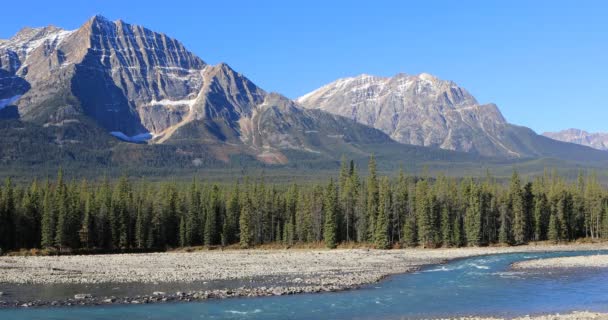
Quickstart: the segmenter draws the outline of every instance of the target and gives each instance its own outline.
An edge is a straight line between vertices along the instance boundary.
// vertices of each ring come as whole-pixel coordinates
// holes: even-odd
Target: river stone
[[[166,294],[165,292],[157,291],[153,292],[153,295],[156,296],[165,296]]]
[[[88,299],[92,298],[92,295],[90,294],[77,294],[73,297],[77,300],[81,300]]]

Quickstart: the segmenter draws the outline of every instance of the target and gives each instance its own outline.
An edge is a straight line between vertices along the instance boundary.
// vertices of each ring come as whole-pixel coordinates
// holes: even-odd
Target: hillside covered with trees
[[[240,245],[245,248],[268,243],[282,243],[286,245],[310,242],[323,242],[332,249],[342,242],[368,243],[382,249],[396,246],[453,247],[501,244],[518,245],[541,240],[568,241],[580,238],[608,238],[608,190],[600,185],[594,175],[585,176],[581,174],[576,182],[568,182],[554,174],[547,174],[524,182],[515,171],[509,183],[499,183],[490,176],[484,179],[406,176],[403,172],[393,179],[377,176],[375,158],[369,160],[368,176],[362,177],[353,163],[343,160],[340,172],[324,184],[269,185],[262,178],[245,180],[229,185],[208,184],[193,180],[189,186],[172,182],[150,183],[122,178],[118,182],[100,181],[65,181],[61,170],[54,181],[32,181],[29,185],[15,186],[9,178],[0,190],[0,246],[3,252],[28,248],[55,248],[86,251],[162,250],[175,247]]]

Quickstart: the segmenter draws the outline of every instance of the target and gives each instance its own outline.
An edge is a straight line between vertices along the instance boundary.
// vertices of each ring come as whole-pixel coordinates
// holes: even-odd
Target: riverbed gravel
[[[565,257],[542,259],[538,259],[518,262],[513,264],[511,268],[520,270],[533,269],[561,269],[584,268],[608,268],[608,254],[600,254],[598,255],[580,257]]]
[[[580,244],[576,245],[534,245],[511,247],[493,247],[471,248],[380,250],[358,249],[320,250],[215,250],[204,251],[131,254],[18,257],[6,256],[0,257],[0,284],[34,285],[77,284],[85,285],[111,283],[138,284],[185,283],[230,280],[239,280],[245,286],[168,293],[152,291],[131,297],[96,296],[90,292],[80,292],[78,298],[53,301],[13,301],[9,303],[0,298],[0,306],[77,305],[93,305],[113,303],[142,303],[202,300],[213,298],[280,295],[348,290],[367,284],[376,282],[389,275],[414,271],[425,265],[442,263],[454,259],[490,254],[521,252],[572,251],[585,250],[608,250],[608,244]],[[274,279],[272,283],[257,280],[266,278]]]
[[[489,254],[520,252],[595,250],[608,249],[608,244],[588,244],[586,245],[566,245],[468,248],[380,250],[357,249],[331,250],[216,250],[207,251],[130,254],[60,256],[0,257],[0,283],[38,284],[77,283],[83,284],[106,283],[139,283],[184,282],[255,278],[264,276],[281,277],[294,284],[339,284],[354,285],[374,282],[387,275],[412,271],[424,265],[440,263],[454,259]]]

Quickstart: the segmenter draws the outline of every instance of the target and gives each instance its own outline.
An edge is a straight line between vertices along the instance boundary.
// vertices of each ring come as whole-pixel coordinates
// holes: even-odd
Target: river
[[[49,307],[0,310],[0,319],[113,319],[305,319],[408,319],[471,315],[509,317],[521,315],[547,313],[561,313],[576,310],[608,311],[608,269],[594,269],[527,271],[510,271],[510,263],[530,259],[598,254],[598,250],[583,252],[517,253],[492,255],[456,260],[443,265],[428,266],[415,273],[392,276],[379,283],[356,290],[342,292],[274,297],[242,298],[186,303],[73,307]]]

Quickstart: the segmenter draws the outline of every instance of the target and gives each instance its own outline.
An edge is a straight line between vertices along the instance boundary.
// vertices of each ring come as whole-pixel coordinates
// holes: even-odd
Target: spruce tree
[[[512,236],[511,235],[511,228],[509,204],[505,201],[502,201],[499,208],[500,219],[499,238],[499,243],[504,244],[510,244]]]
[[[386,249],[390,246],[388,233],[389,229],[389,218],[391,206],[390,187],[388,177],[383,177],[380,184],[379,195],[379,206],[377,218],[375,224],[375,232],[374,241],[376,248],[381,249]]]
[[[408,185],[407,180],[404,173],[402,169],[400,169],[395,192],[394,193],[394,229],[393,231],[399,243],[403,242],[404,229],[406,222],[406,218],[408,214]]]
[[[251,219],[251,210],[252,205],[248,195],[246,193],[243,200],[244,202],[241,208],[239,220],[239,236],[240,246],[243,248],[248,248],[252,245],[253,241],[250,227]]]
[[[67,188],[63,181],[63,173],[61,169],[58,174],[56,190],[55,197],[55,202],[57,213],[56,225],[55,238],[55,245],[60,248],[69,245],[68,243],[69,219],[68,215],[69,205],[68,199]]]
[[[326,190],[325,197],[323,209],[324,213],[324,218],[323,237],[326,247],[331,248],[335,248],[337,245],[337,223],[336,218],[337,204],[337,191],[332,178],[329,183]]]
[[[481,191],[476,184],[472,184],[469,198],[469,202],[466,210],[465,217],[465,225],[466,239],[469,246],[478,246],[482,244],[482,196]]]
[[[417,223],[418,239],[423,246],[428,247],[436,247],[438,240],[438,231],[436,227],[436,204],[435,197],[431,189],[429,188],[428,181],[425,179],[419,181],[416,186],[416,219]]]
[[[240,208],[240,202],[239,198],[240,196],[239,185],[236,183],[227,201],[226,208],[226,218],[224,221],[222,228],[222,244],[227,245],[231,244],[235,242],[238,226],[238,222],[241,209]]]
[[[367,191],[367,229],[368,227],[366,239],[369,240],[373,240],[373,235],[375,231],[375,222],[378,211],[379,196],[378,193],[378,182],[376,164],[375,158],[373,153],[370,158],[368,166]]]
[[[90,247],[93,239],[92,239],[94,232],[92,207],[94,202],[90,193],[88,193],[85,200],[84,209],[84,216],[82,220],[81,225],[79,232],[79,239],[82,246],[86,248]]]
[[[47,183],[44,192],[44,197],[42,206],[43,213],[42,211],[41,230],[41,246],[44,248],[48,248],[54,246],[55,232],[55,208],[51,189],[50,184],[47,179]]]
[[[147,233],[146,231],[149,227],[148,223],[146,205],[144,200],[140,200],[137,206],[135,228],[135,244],[136,248],[141,249],[145,247],[147,243],[146,239]]]
[[[521,183],[519,177],[516,171],[514,171],[511,180],[510,191],[509,193],[511,209],[513,217],[513,237],[514,243],[518,245],[523,244],[527,242],[527,219],[523,193],[522,194]]]
[[[222,209],[220,202],[220,194],[219,187],[215,184],[212,188],[210,197],[209,204],[207,211],[205,223],[205,245],[209,246],[218,244],[218,222],[222,213],[221,211]]]
[[[453,230],[452,232],[453,224],[451,214],[448,204],[444,204],[441,208],[441,224],[442,242],[443,246],[447,247],[451,247],[454,245],[453,236]]]
[[[16,212],[15,197],[11,178],[10,177],[6,179],[5,186],[3,190],[0,205],[0,248],[5,250],[14,248],[16,236],[15,233],[15,226],[14,221]]]
[[[556,215],[552,213],[550,216],[548,231],[548,239],[555,243],[559,242],[560,240],[560,231],[558,219]]]
[[[195,179],[193,179],[189,191],[187,207],[185,211],[184,224],[184,234],[183,236],[185,244],[188,246],[194,245],[202,243],[200,235],[201,226],[199,222],[199,218],[201,210],[201,194]]]

